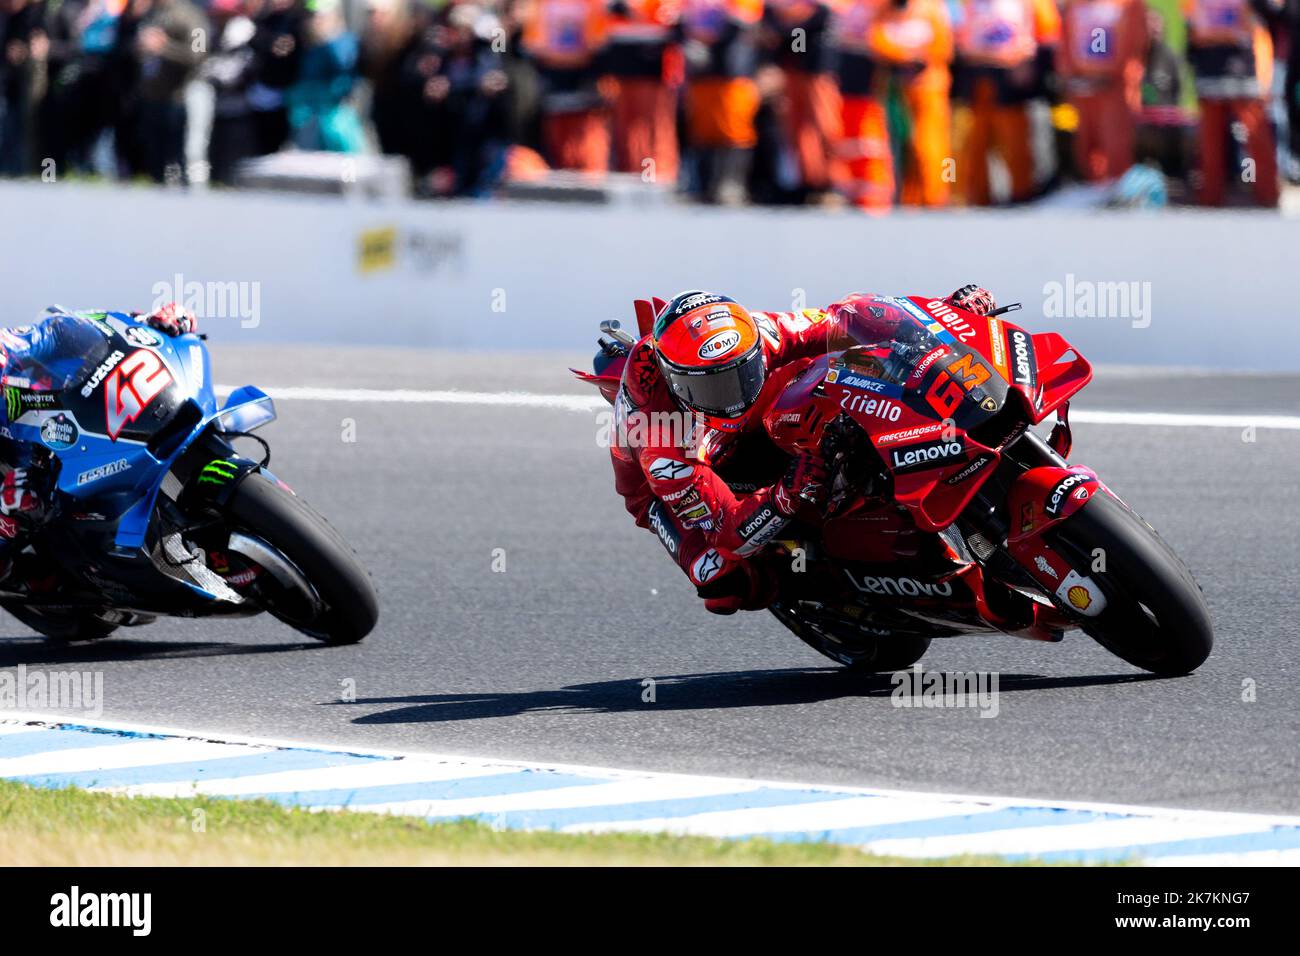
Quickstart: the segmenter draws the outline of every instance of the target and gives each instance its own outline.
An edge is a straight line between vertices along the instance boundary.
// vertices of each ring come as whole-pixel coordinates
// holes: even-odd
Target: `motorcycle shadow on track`
[[[819,703],[844,698],[891,698],[898,684],[891,673],[856,674],[837,668],[787,668],[678,675],[654,678],[655,702],[644,702],[643,678],[577,684],[551,690],[417,695],[324,702],[326,706],[367,707],[403,705],[353,718],[353,724],[373,725],[474,720],[546,713],[567,715],[624,713],[636,711],[685,711],[784,706]],[[1116,674],[1063,677],[1002,673],[999,678],[999,693],[1115,685],[1166,679],[1150,674]]]
[[[110,639],[86,643],[58,643],[39,638],[0,636],[0,669],[26,665],[63,664],[159,660],[194,657],[198,658],[245,654],[261,654],[316,650],[322,645],[314,641],[266,644],[243,644],[208,641],[116,640]]]

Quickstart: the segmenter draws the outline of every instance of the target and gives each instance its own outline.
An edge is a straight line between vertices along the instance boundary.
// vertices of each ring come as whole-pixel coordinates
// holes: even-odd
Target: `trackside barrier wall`
[[[1056,210],[908,213],[876,218],[845,212],[612,205],[381,202],[249,192],[200,193],[59,183],[0,183],[0,305],[4,324],[24,324],[52,301],[72,307],[145,307],[157,299],[182,298],[195,305],[214,341],[378,344],[479,349],[588,348],[601,318],[618,318],[632,328],[631,298],[695,287],[723,289],[755,308],[783,309],[821,306],[849,290],[943,294],[968,281],[987,285],[1002,302],[1021,300],[1026,309],[1014,318],[1034,331],[1059,330],[1092,361],[1300,371],[1299,223],[1270,213],[1189,211],[1149,213]]]

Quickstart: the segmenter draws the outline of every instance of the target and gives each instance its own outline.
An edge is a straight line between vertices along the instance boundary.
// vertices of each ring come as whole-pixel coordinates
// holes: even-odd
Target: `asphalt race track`
[[[1156,680],[1111,656],[1079,632],[1050,647],[1007,637],[937,640],[924,660],[929,669],[1000,672],[1000,715],[984,720],[972,709],[899,709],[891,706],[889,677],[848,678],[762,613],[712,618],[651,535],[634,527],[614,492],[593,414],[559,408],[284,399],[269,429],[274,468],[352,541],[378,581],[383,610],[377,632],[356,648],[324,648],[266,617],[243,622],[165,621],[69,651],[48,645],[9,617],[0,622],[0,664],[104,671],[107,719],[382,748],[811,782],[1231,810],[1300,813],[1299,635],[1300,431],[1260,429],[1246,442],[1240,429],[1077,424],[1074,461],[1088,464],[1160,530],[1198,576],[1215,617],[1218,646],[1194,677]],[[235,385],[442,389],[587,394],[563,369],[582,355],[480,356],[422,352],[216,347],[215,381]],[[1118,371],[1101,374],[1075,408],[1217,414],[1300,415],[1300,377]],[[656,680],[655,703],[642,702],[644,679]],[[496,548],[505,549],[505,573],[490,569]]]

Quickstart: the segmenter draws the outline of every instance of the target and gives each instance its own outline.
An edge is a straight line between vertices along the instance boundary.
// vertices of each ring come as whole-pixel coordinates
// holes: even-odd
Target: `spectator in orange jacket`
[[[900,202],[911,205],[939,206],[947,204],[954,175],[950,144],[950,64],[953,54],[953,35],[950,17],[942,0],[890,0],[878,9],[870,30],[870,48],[881,70],[876,81],[887,104],[897,104],[890,112],[898,121],[891,124],[891,151],[902,181]]]
[[[667,0],[608,0],[609,20],[603,70],[614,79],[612,126],[615,170],[640,174],[651,181],[671,183],[677,178],[679,162],[676,122],[676,95],[681,79],[680,53],[672,39],[678,15],[677,5]]]
[[[956,31],[958,66],[953,97],[961,102],[954,125],[958,159],[957,177],[966,203],[985,206],[991,202],[987,165],[990,150],[996,150],[1006,164],[1011,178],[1011,201],[1030,199],[1035,184],[1027,103],[1042,94],[1042,79],[1048,71],[1060,33],[1060,16],[1053,0],[961,0],[961,18]]]
[[[762,10],[762,0],[684,0],[679,28],[687,75],[685,104],[687,135],[696,167],[694,192],[706,201],[733,204],[746,200],[748,174],[757,137],[755,118],[759,104],[759,93],[755,78],[757,70],[757,26]]]
[[[782,72],[785,101],[785,137],[797,158],[802,190],[816,194],[827,192],[835,178],[835,145],[840,137],[840,95],[834,75],[830,32],[831,7],[821,0],[767,0],[763,15],[765,41],[772,61]]]
[[[885,0],[845,0],[836,6],[832,20],[832,40],[835,50],[836,76],[841,96],[841,138],[836,148],[839,190],[849,202],[863,209],[878,211],[891,208],[895,197],[894,169],[884,106],[877,95],[876,80],[877,65],[870,46],[872,21]]]
[[[608,171],[610,146],[607,115],[597,87],[597,56],[603,46],[607,27],[604,0],[533,0],[523,12],[525,25],[523,40],[524,49],[536,64],[543,84],[541,132],[544,152],[552,167],[600,173]]]
[[[1271,85],[1272,44],[1262,18],[1270,12],[1266,0],[1185,0],[1184,10],[1188,23],[1188,58],[1194,73],[1200,112],[1199,138],[1202,179],[1197,201],[1210,207],[1223,204],[1227,171],[1225,159],[1229,118],[1239,121],[1246,131],[1246,148],[1252,165],[1242,167],[1242,179],[1253,184],[1258,205],[1276,207],[1279,191],[1274,135],[1265,112],[1265,97]]]
[[[1141,108],[1141,88],[1148,40],[1144,0],[1067,0],[1063,14],[1062,44],[1056,62],[1070,102],[1078,113],[1078,126],[1075,136],[1076,163],[1081,176],[1090,182],[1118,178],[1135,162],[1138,112]]]

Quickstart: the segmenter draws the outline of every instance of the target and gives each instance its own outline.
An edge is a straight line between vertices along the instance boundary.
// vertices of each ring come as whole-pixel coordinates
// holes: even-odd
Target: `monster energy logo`
[[[206,465],[200,474],[198,484],[208,483],[222,485],[234,479],[237,475],[237,464],[227,460],[214,460]]]
[[[46,409],[54,407],[56,402],[56,396],[49,392],[31,392],[16,386],[5,386],[5,398],[7,417],[8,421],[15,421],[27,411],[33,409]]]

